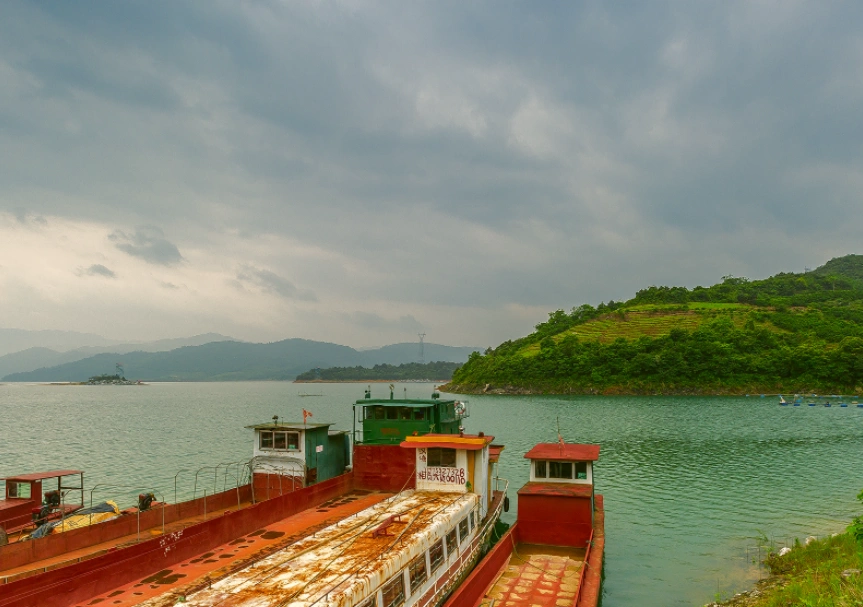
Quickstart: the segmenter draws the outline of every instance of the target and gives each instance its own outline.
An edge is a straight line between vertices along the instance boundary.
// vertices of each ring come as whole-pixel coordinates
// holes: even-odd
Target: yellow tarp
[[[113,508],[113,512],[104,512],[89,514],[72,515],[65,518],[63,522],[56,525],[51,531],[52,535],[75,529],[80,528],[114,519],[120,516],[120,511],[117,505],[114,501],[108,500],[105,502]]]

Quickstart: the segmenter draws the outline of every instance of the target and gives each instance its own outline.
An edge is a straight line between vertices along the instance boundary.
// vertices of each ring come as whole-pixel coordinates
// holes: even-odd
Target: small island
[[[123,376],[119,374],[110,375],[104,374],[102,375],[92,376],[85,382],[81,382],[81,385],[143,385],[142,381],[136,381],[128,380]]]

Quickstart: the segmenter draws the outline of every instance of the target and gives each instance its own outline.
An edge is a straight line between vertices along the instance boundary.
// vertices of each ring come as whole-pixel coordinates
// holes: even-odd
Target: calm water
[[[760,533],[781,540],[840,531],[859,510],[854,496],[863,488],[863,408],[779,407],[775,399],[711,397],[485,397],[470,397],[471,415],[466,424],[469,432],[485,431],[507,446],[501,460],[501,476],[511,479],[511,500],[529,472],[522,454],[535,443],[556,440],[557,417],[566,440],[601,443],[603,449],[596,470],[597,490],[605,495],[607,547],[604,607],[703,605],[719,593],[726,595],[745,588],[759,573],[747,553]],[[103,483],[125,487],[100,487],[95,498],[113,498],[127,506],[142,489],[154,489],[173,500],[174,476],[179,470],[178,491],[181,498],[191,495],[196,468],[250,458],[252,433],[243,426],[281,416],[290,421],[300,420],[303,406],[314,413],[313,422],[334,422],[340,429],[351,429],[351,403],[362,396],[364,384],[299,385],[277,382],[158,384],[139,387],[50,386],[17,384],[0,385],[0,476],[43,469],[84,468],[86,486]],[[395,388],[398,396],[428,397],[431,385],[409,384]],[[212,487],[213,473],[204,471],[198,481]],[[323,397],[298,397],[301,391],[323,392]],[[385,386],[372,386],[376,397],[387,394]]]

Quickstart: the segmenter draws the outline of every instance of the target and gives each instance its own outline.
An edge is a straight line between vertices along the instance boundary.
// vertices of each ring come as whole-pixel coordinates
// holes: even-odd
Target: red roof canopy
[[[30,481],[41,480],[49,478],[53,478],[70,475],[77,475],[82,473],[84,471],[78,470],[58,470],[54,471],[51,471],[10,476],[4,480],[25,481]]]
[[[556,460],[577,461],[597,461],[599,457],[600,445],[578,444],[540,443],[533,447],[524,457],[530,459]]]
[[[489,460],[491,463],[495,463],[499,461],[500,455],[505,446],[502,445],[490,445],[489,452]]]

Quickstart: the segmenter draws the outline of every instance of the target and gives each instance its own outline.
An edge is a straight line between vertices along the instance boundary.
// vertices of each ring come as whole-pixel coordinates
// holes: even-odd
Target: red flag
[[[312,413],[304,409],[303,408],[302,414],[303,412],[303,422],[305,426],[306,422],[307,417],[311,417],[313,416]]]

